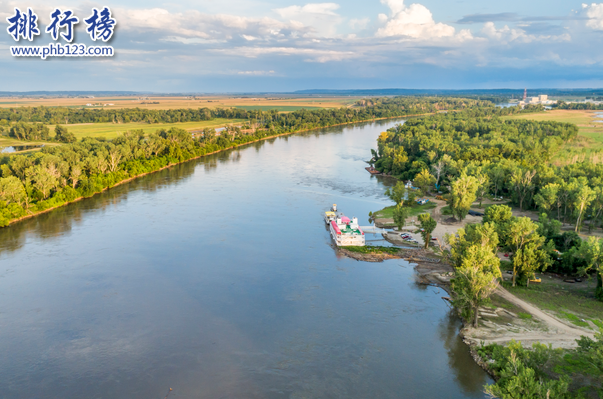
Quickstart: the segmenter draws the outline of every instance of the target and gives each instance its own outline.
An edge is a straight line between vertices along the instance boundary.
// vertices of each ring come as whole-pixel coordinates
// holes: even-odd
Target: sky
[[[602,88],[603,81],[603,3],[583,3],[579,1],[523,0],[492,1],[488,0],[354,0],[308,3],[295,0],[196,0],[179,1],[135,0],[103,3],[64,0],[17,2],[0,0],[0,61],[1,91],[74,90],[123,90],[174,93],[284,92],[308,89],[369,89],[392,88],[430,89],[546,88]],[[75,29],[74,43],[89,45],[110,45],[116,50],[113,57],[52,58],[42,59],[11,56],[10,46],[68,43],[62,39],[56,41],[44,30],[51,22],[51,13],[57,8],[72,11],[80,20]],[[15,14],[15,7],[25,12],[29,6],[38,15],[41,34],[31,42],[21,38],[17,43],[8,32],[8,18]],[[92,15],[92,8],[109,7],[116,24],[114,34],[107,43],[91,40],[83,20]]]

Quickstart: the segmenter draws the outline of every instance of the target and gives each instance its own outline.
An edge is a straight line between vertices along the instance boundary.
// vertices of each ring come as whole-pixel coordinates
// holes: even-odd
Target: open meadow
[[[598,163],[603,162],[603,111],[563,110],[554,110],[536,114],[522,114],[506,117],[506,119],[525,119],[541,121],[547,120],[559,122],[571,123],[577,125],[579,129],[579,136],[577,140],[562,147],[552,163],[556,165],[563,165],[588,160]]]

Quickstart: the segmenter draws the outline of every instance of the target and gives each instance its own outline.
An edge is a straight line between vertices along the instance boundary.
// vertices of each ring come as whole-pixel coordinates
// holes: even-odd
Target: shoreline
[[[102,193],[110,189],[129,182],[133,180],[150,174],[155,173],[174,166],[226,151],[262,141],[289,135],[340,126],[392,119],[399,119],[408,117],[428,115],[430,114],[416,114],[412,115],[398,116],[382,118],[376,118],[360,121],[351,122],[295,131],[268,136],[230,147],[191,158],[181,162],[173,163],[169,164],[154,171],[144,173],[127,178],[109,187],[104,188],[100,191],[95,193],[89,197],[79,197],[75,199],[53,207],[14,219],[10,220],[7,226],[0,227],[1,228],[8,228],[14,224],[52,211],[70,204],[78,202]],[[12,154],[16,156],[21,154]]]

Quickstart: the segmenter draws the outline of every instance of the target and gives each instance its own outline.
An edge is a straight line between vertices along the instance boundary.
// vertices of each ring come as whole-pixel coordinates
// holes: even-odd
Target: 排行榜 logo
[[[114,50],[112,46],[87,46],[83,44],[72,43],[75,37],[75,26],[80,23],[80,19],[71,9],[54,8],[50,15],[50,21],[45,30],[54,41],[64,40],[66,44],[54,43],[43,46],[11,46],[10,50],[13,56],[39,57],[43,59],[52,56],[67,56],[71,57],[92,56],[114,56]],[[41,34],[38,16],[30,6],[25,12],[18,8],[14,8],[14,14],[6,18],[8,23],[7,32],[17,43],[22,39],[30,41]],[[113,35],[117,22],[112,16],[109,7],[104,7],[100,9],[92,8],[91,15],[82,19],[86,26],[85,30],[91,40],[107,42]]]

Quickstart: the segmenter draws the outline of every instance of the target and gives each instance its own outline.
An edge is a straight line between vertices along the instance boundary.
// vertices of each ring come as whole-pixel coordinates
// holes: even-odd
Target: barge
[[[336,220],[330,222],[330,232],[334,241],[337,246],[365,246],[365,237],[364,232],[359,228],[357,217],[351,220],[343,215],[340,215]]]

